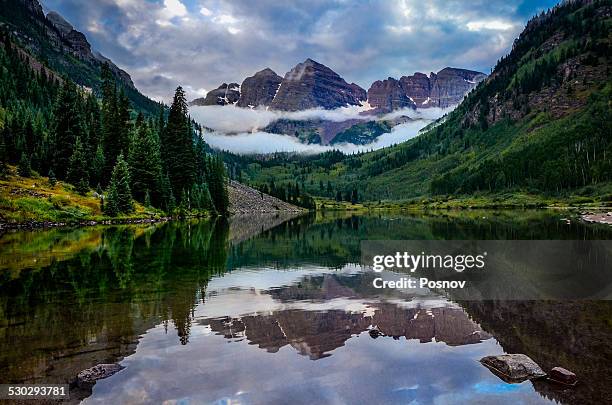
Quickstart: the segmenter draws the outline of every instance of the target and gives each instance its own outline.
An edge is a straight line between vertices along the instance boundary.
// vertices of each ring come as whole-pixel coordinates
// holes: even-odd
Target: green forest
[[[208,153],[199,128],[189,117],[184,91],[179,86],[169,108],[159,104],[157,115],[145,114],[134,107],[107,67],[103,65],[100,74],[102,81],[100,96],[79,86],[66,77],[61,77],[43,65],[36,69],[30,56],[12,42],[10,34],[3,32],[0,36],[0,173],[6,174],[10,165],[15,165],[20,176],[29,177],[35,174],[47,176],[51,185],[60,180],[73,184],[77,193],[86,194],[93,188],[99,197],[104,214],[111,217],[132,213],[134,200],[147,207],[154,207],[169,214],[204,213],[228,214],[228,201],[225,167],[221,159]]]

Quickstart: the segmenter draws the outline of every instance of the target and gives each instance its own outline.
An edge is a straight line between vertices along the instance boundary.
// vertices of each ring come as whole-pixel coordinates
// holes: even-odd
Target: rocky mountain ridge
[[[402,108],[429,108],[434,107],[445,108],[459,104],[465,95],[487,76],[483,73],[470,70],[447,67],[436,73],[428,75],[418,72],[410,76],[403,76],[398,80],[392,77],[374,82],[367,91],[354,83],[348,83],[330,68],[311,59],[307,59],[293,68],[282,78],[269,68],[264,69],[245,79],[241,85],[224,83],[216,89],[210,91],[206,97],[195,99],[189,104],[199,106],[235,104],[239,107],[249,108],[264,107],[274,110],[285,111],[296,111],[314,108],[333,109],[353,105],[362,105],[367,101],[372,108],[371,114],[385,113]]]
[[[385,80],[374,82],[368,91],[368,101],[372,107],[382,112],[388,112],[402,108],[430,108],[434,107],[445,108],[459,104],[465,96],[470,91],[481,81],[488,76],[480,72],[456,68],[447,67],[436,73],[431,72],[429,76],[417,71],[413,76],[403,76],[398,80],[391,77]]]

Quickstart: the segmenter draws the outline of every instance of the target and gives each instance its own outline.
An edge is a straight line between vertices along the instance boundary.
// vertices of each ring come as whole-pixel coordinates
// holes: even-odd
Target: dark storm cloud
[[[264,0],[101,0],[84,2],[79,0],[43,0],[46,9],[59,11],[78,29],[86,33],[94,47],[127,70],[144,93],[159,99],[168,99],[176,85],[183,84],[191,97],[199,96],[223,82],[241,81],[245,77],[268,66],[282,75],[295,64],[309,57],[327,65],[339,73],[349,82],[353,81],[366,88],[375,80],[392,76],[397,77],[417,71],[436,71],[446,66],[462,67],[488,72],[498,58],[506,53],[530,16],[553,5],[554,1],[509,2],[500,0],[472,1],[363,0],[359,1],[338,0],[332,1]]]

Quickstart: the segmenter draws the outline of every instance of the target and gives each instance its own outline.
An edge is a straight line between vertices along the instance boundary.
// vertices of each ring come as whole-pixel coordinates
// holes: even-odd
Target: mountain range
[[[333,109],[342,107],[363,105],[367,102],[372,108],[370,115],[386,113],[403,108],[429,108],[433,107],[446,108],[459,104],[466,94],[487,77],[484,73],[463,69],[447,67],[436,73],[425,74],[418,72],[411,76],[403,76],[398,80],[391,77],[374,82],[367,91],[354,83],[348,83],[330,68],[311,59],[307,59],[294,67],[282,77],[269,68],[264,69],[245,79],[242,83],[223,83],[217,88],[208,92],[206,97],[195,99],[189,103],[193,106],[226,105],[234,104],[239,107],[251,108],[264,107],[272,110],[285,111],[297,111],[316,108]]]

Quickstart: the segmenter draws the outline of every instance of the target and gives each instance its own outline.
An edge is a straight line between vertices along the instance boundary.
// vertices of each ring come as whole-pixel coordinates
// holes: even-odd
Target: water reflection
[[[7,234],[0,238],[0,383],[62,383],[71,381],[79,371],[99,363],[121,361],[128,367],[119,374],[97,384],[89,400],[110,403],[130,398],[134,403],[189,399],[196,403],[230,398],[258,403],[286,402],[288,398],[310,402],[410,402],[456,402],[458,397],[447,397],[452,392],[467,401],[536,402],[551,399],[571,403],[589,403],[612,393],[606,384],[609,368],[612,306],[607,303],[471,302],[452,303],[442,296],[414,298],[395,292],[372,290],[370,275],[351,263],[360,261],[360,239],[531,239],[611,239],[610,228],[562,222],[559,215],[549,213],[457,212],[440,215],[384,216],[364,217],[352,216],[237,218],[230,222],[206,221],[145,226],[102,227]],[[570,391],[558,390],[548,384],[504,385],[476,362],[480,356],[504,352],[526,353],[547,368],[563,364],[590,382]],[[92,393],[73,391],[74,398],[84,398]]]

